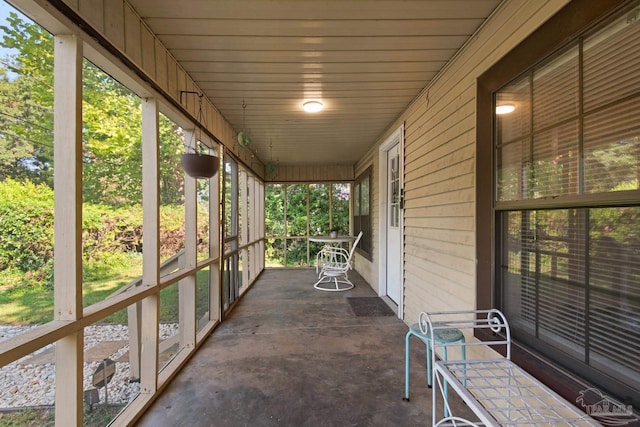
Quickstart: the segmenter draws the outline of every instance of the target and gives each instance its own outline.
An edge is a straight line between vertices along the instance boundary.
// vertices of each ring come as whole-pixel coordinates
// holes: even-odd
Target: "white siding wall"
[[[415,100],[379,140],[378,145],[404,121],[405,128],[404,292],[404,318],[406,323],[414,323],[421,311],[475,309],[475,129],[476,79],[487,69],[566,4],[568,0],[529,1],[519,0],[506,0],[453,60]],[[356,262],[357,269],[374,289],[378,289],[376,258],[375,254],[373,264],[360,256]],[[374,164],[374,194],[372,207],[379,201],[377,184],[377,146],[357,165],[356,175],[372,163]],[[375,209],[373,230],[377,230],[378,213]],[[373,250],[379,251],[378,243]]]

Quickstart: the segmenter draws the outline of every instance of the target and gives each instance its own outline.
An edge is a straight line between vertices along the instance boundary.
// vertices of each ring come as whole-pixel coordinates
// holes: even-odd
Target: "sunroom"
[[[608,0],[426,0],[398,1],[242,0],[4,0],[2,6],[2,72],[0,258],[2,298],[0,364],[4,379],[3,410],[42,406],[54,413],[48,422],[61,426],[88,424],[87,406],[104,403],[107,377],[114,373],[129,380],[123,403],[107,422],[126,426],[138,421],[265,274],[311,273],[319,245],[309,239],[336,230],[340,235],[363,235],[354,252],[355,286],[381,298],[404,328],[416,322],[421,312],[499,309],[509,318],[514,341],[513,360],[545,385],[587,413],[579,398],[588,390],[626,410],[616,421],[638,422],[640,403],[640,142],[640,1]],[[182,154],[197,154],[216,166],[209,173],[185,174]],[[46,360],[45,368],[20,376],[36,360]],[[40,403],[28,400],[37,388],[45,395]],[[96,332],[109,325],[108,335]]]

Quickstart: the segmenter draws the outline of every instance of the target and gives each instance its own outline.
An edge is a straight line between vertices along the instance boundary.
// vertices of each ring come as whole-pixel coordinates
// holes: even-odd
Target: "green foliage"
[[[34,184],[29,181],[19,182],[11,179],[0,182],[0,282],[5,290],[0,296],[0,303],[5,310],[0,310],[0,318],[6,321],[41,323],[50,320],[52,315],[53,255],[53,231],[54,209],[53,191],[45,184]],[[83,277],[85,296],[85,306],[103,299],[141,273],[142,225],[142,206],[115,207],[104,204],[85,204],[83,206]],[[171,205],[161,207],[162,232],[160,236],[162,251],[172,255],[181,250],[184,240],[184,206]]]
[[[31,408],[0,413],[0,427],[12,427],[16,426],[29,427],[42,427],[49,426],[53,427],[55,424],[55,410],[52,406],[51,408]],[[109,424],[123,409],[124,405],[96,405],[91,412],[86,404],[84,407],[83,426],[88,427],[101,427]]]
[[[97,205],[85,204],[83,208],[83,303],[85,307],[104,299],[142,273],[142,255],[139,251],[142,239],[141,208],[137,206],[114,208],[107,205]],[[0,269],[0,282],[5,290],[0,293],[0,319],[6,323],[44,323],[53,319],[53,291],[51,286],[42,287],[43,283],[38,274],[52,279],[52,238],[47,242],[41,243],[49,257],[47,263],[34,272],[21,270],[20,265],[11,265]],[[53,230],[53,194],[45,184],[21,184],[11,180],[0,182],[0,218],[6,218],[5,211],[15,205],[22,207],[30,205],[50,207],[48,213],[51,219],[46,228],[51,235]],[[184,207],[172,205],[161,208],[161,217],[165,226],[161,235],[161,248],[174,254],[180,250],[184,241],[184,233],[182,223],[184,216]],[[1,227],[8,224],[13,227],[14,221],[5,222],[0,220],[0,257],[6,260],[14,248],[6,243],[16,240],[4,238],[8,235]],[[43,216],[36,208],[24,222],[32,228],[34,233],[43,228],[36,222]],[[164,303],[163,321],[173,318],[176,305],[170,302]],[[104,322],[126,322],[126,311],[109,317]],[[175,299],[168,294],[164,298],[170,300]],[[25,208],[17,210],[26,212]]]
[[[606,208],[592,209],[589,211],[590,227],[590,235],[592,240],[607,238],[614,240],[620,244],[628,244],[632,242],[636,245],[640,245],[640,227],[637,226],[640,221],[640,208],[636,207],[614,207]]]
[[[329,184],[313,184],[309,186],[309,235],[327,235],[330,231],[330,219],[331,215],[330,206]]]
[[[53,283],[52,265],[53,261],[53,192],[49,187],[43,184],[34,184],[28,181],[21,183],[10,179],[0,182],[0,247],[0,270],[11,269],[24,273],[22,284],[30,286],[40,286],[51,287]]]
[[[7,68],[0,68],[0,178],[28,179],[33,182],[53,185],[53,71],[54,39],[46,30],[12,12],[7,19],[7,25],[0,26],[0,47],[8,49],[2,59]],[[83,63],[83,188],[85,201],[120,206],[141,203],[141,165],[141,99],[86,59]],[[183,150],[183,134],[181,129],[165,117],[160,115],[161,192],[163,203],[176,203],[182,199],[183,179],[179,156]]]
[[[585,153],[585,182],[588,192],[592,193],[630,190],[634,190],[638,189],[638,171],[640,167],[640,145],[636,138],[623,138],[614,141],[608,144],[599,145],[597,149]]]
[[[96,205],[83,204],[83,268],[86,274],[105,274],[111,270],[128,264],[129,253],[136,253],[142,251],[142,208],[138,205],[121,208],[116,208],[103,204]]]
[[[350,199],[351,201],[350,192],[351,186],[347,183],[336,183],[332,185],[332,224],[331,229],[336,230],[339,235],[348,235],[350,231]]]
[[[11,64],[14,71],[19,72],[24,75],[36,78],[46,75],[53,75],[53,45],[54,41],[52,36],[37,24],[23,21],[16,12],[11,12],[7,18],[8,26],[0,26],[0,30],[4,33],[0,43],[1,48],[14,49],[19,53],[12,58]],[[52,87],[50,92],[39,92],[38,96],[42,99],[47,98],[52,104],[53,98]]]
[[[97,203],[101,202],[116,206],[120,206],[132,203],[140,203],[142,199],[142,182],[141,117],[140,100],[134,94],[124,92],[115,81],[109,78],[100,79],[100,71],[85,60],[85,68],[93,71],[86,76],[96,76],[95,81],[85,78],[85,87],[83,109],[83,138],[85,142],[83,158],[83,193],[86,201]],[[103,91],[97,92],[102,87]]]
[[[162,205],[181,205],[184,201],[184,172],[181,166],[181,156],[184,151],[184,132],[181,128],[162,114],[159,117],[159,125],[160,143],[159,147],[160,165],[160,197]]]
[[[16,426],[35,427],[42,427],[49,426],[53,427],[55,424],[55,413],[54,409],[46,409],[27,409],[8,412],[0,413],[0,427],[12,427]]]
[[[15,178],[28,177],[31,181],[52,184],[53,174],[52,166],[53,152],[53,37],[37,25],[24,22],[13,11],[7,18],[8,26],[0,26],[0,31],[3,35],[0,41],[0,46],[11,53],[2,58],[6,68],[0,69],[0,154],[0,179],[11,176]]]
[[[53,75],[54,39],[46,30],[13,11],[0,29],[0,47],[4,48],[0,73],[0,287],[1,318],[16,322],[41,323],[52,319],[54,197],[53,192]],[[101,300],[141,273],[142,227],[142,160],[141,99],[86,59],[83,63],[83,229],[83,289],[85,306]],[[184,246],[184,174],[180,165],[180,156],[184,149],[184,135],[182,129],[166,117],[159,115],[160,190],[161,198],[161,253],[170,257]],[[66,215],[63,209],[54,215]]]
[[[265,230],[266,236],[284,236],[284,184],[267,184],[265,187]]]
[[[315,246],[311,245],[308,251],[306,236],[327,235],[334,229],[341,235],[347,235],[350,231],[350,183],[335,183],[333,184],[266,184],[265,189],[265,223],[267,242],[265,249],[266,264],[271,267],[276,266],[303,266],[313,262],[316,251]],[[286,219],[284,214],[286,204]]]
[[[307,223],[308,219],[307,208],[307,186],[303,184],[294,184],[286,186],[286,216],[287,236],[303,236],[307,235]]]
[[[43,288],[35,288],[31,286],[15,287],[0,292],[0,319],[3,324],[41,324],[53,320],[53,289]],[[16,276],[20,281],[25,281],[23,274]],[[0,278],[7,272],[4,271],[0,273]]]

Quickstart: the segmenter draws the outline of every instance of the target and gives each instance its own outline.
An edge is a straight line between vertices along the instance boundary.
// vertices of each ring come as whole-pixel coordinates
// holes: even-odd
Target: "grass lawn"
[[[33,427],[54,426],[55,409],[37,408],[39,409],[25,409],[0,413],[0,427],[19,426]],[[100,427],[109,424],[115,417],[122,410],[123,406],[110,406],[98,405],[91,411],[85,406],[83,418],[83,425],[86,427]]]
[[[17,325],[34,324],[42,324],[53,320],[54,304],[53,290],[42,287],[14,287],[7,289],[0,290],[0,324],[13,324]],[[101,301],[142,274],[142,256],[131,256],[126,263],[120,263],[110,268],[105,267],[84,272],[83,297],[83,306],[86,307]],[[178,322],[178,285],[174,284],[162,290],[160,294],[160,322]],[[198,273],[197,294],[197,313],[202,313],[208,311],[208,270],[203,270]],[[123,309],[103,319],[102,323],[127,323],[127,310]],[[0,280],[4,283],[10,283],[10,280]]]

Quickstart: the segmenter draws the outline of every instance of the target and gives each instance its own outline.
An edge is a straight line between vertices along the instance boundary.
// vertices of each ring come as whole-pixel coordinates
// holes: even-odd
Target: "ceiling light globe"
[[[321,102],[317,101],[307,101],[303,103],[303,107],[304,111],[311,113],[318,112],[322,110],[323,109],[323,105]]]

